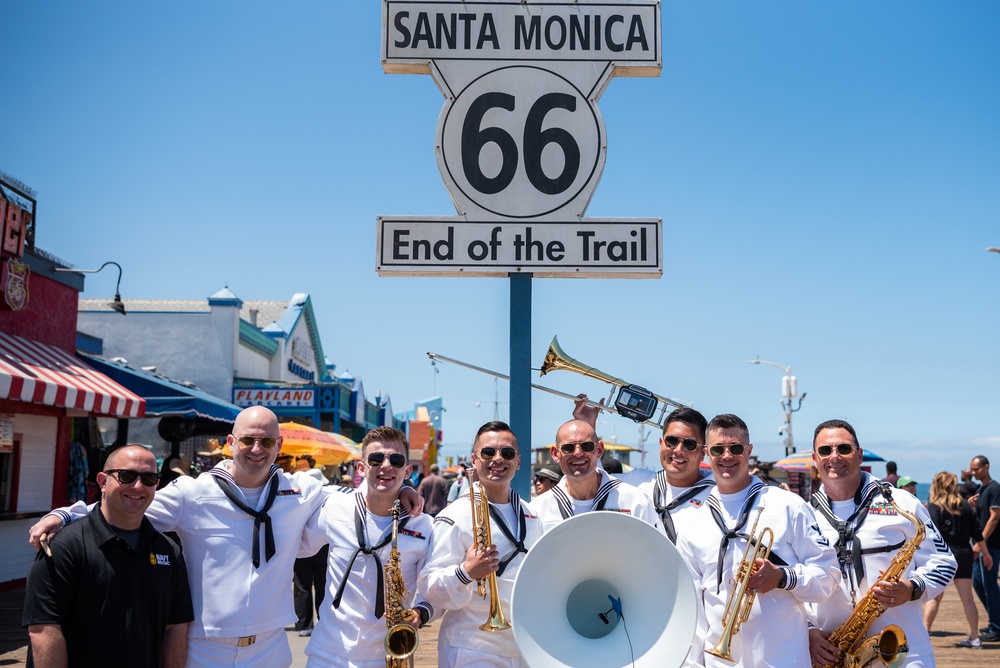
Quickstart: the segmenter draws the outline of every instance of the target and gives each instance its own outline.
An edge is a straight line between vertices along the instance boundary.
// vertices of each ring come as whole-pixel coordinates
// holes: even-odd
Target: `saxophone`
[[[863,637],[870,626],[886,609],[875,598],[871,588],[857,605],[849,618],[829,636],[828,641],[841,649],[841,656],[833,668],[863,668],[872,664],[877,659],[888,668],[897,668],[903,664],[909,649],[905,634],[899,626],[888,624],[878,636]],[[903,576],[925,535],[925,524],[914,515],[903,510],[894,502],[887,487],[883,486],[882,493],[896,512],[910,521],[915,526],[915,536],[904,543],[880,578],[881,581],[896,582]]]
[[[407,592],[400,567],[398,545],[398,529],[401,510],[400,501],[395,500],[392,510],[392,532],[390,556],[384,567],[385,585],[385,618],[387,629],[384,641],[387,668],[413,668],[414,662],[413,656],[417,648],[419,639],[416,630],[405,621],[414,614],[405,607]]]

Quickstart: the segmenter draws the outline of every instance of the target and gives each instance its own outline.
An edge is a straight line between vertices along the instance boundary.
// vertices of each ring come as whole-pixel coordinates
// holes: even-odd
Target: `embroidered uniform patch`
[[[165,554],[158,554],[150,553],[149,557],[149,561],[151,565],[169,566],[170,564],[169,555]]]

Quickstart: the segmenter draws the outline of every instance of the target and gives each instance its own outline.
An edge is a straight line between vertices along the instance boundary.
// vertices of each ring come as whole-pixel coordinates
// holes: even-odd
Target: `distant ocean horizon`
[[[917,482],[917,491],[916,495],[919,500],[926,505],[929,500],[929,495],[930,483],[921,483]]]

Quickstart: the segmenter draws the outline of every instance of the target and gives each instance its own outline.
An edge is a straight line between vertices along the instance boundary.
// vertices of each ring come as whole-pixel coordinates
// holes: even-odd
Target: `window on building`
[[[17,472],[21,438],[21,434],[15,434],[12,447],[8,451],[6,448],[0,449],[0,514],[16,512],[17,500]]]

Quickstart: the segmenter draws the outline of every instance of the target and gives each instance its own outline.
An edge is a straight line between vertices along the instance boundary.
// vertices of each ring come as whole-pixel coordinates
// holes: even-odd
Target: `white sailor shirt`
[[[609,476],[602,468],[598,468],[596,473],[600,478],[597,494],[594,499],[585,503],[587,509],[582,512],[598,510],[618,512],[632,515],[659,529],[659,521],[649,497],[638,489]],[[530,506],[539,519],[544,533],[560,523],[580,512],[579,503],[569,496],[565,475],[557,485],[532,500]]]
[[[836,555],[829,542],[821,533],[812,509],[799,496],[776,487],[766,486],[754,476],[750,485],[739,493],[724,496],[715,487],[696,513],[700,530],[679,532],[677,546],[694,573],[696,585],[703,600],[708,632],[704,640],[705,647],[711,648],[719,641],[723,627],[722,619],[729,595],[747,544],[746,536],[757,520],[756,534],[766,527],[775,533],[770,561],[784,569],[786,576],[785,587],[757,596],[747,621],[743,623],[740,632],[732,638],[730,650],[737,666],[781,668],[810,665],[805,602],[825,600],[835,586],[833,576],[837,571]],[[716,514],[729,530],[740,534],[727,542],[720,575],[719,560],[725,534],[717,525]],[[734,665],[706,653],[703,658],[705,667],[722,668]],[[741,518],[745,522],[737,528]]]
[[[483,599],[478,595],[476,582],[461,568],[468,550],[473,544],[471,502],[467,491],[434,517],[434,549],[426,567],[419,577],[419,590],[437,610],[445,610],[439,632],[439,646],[471,649],[498,656],[514,658],[521,657],[511,631],[494,633],[484,632],[479,628],[489,617],[489,597]],[[510,604],[514,581],[526,553],[541,535],[540,523],[530,507],[512,490],[510,503],[501,505],[491,504],[490,534],[500,556],[502,570],[496,577],[501,608],[506,617],[510,618]]]
[[[692,487],[682,487],[670,485],[666,477],[666,472],[663,470],[636,486],[651,498],[660,521],[661,530],[676,544],[676,534],[705,530],[704,520],[697,511],[705,502],[715,485],[715,478],[711,471],[703,469],[699,480]],[[696,668],[704,665],[703,642],[708,629],[701,597],[698,597],[697,621],[695,634],[688,657],[683,666],[687,668]],[[690,570],[691,565],[686,563],[686,554],[680,553]],[[669,520],[673,530],[666,524]]]
[[[358,493],[351,495],[332,495],[306,527],[307,541],[314,548],[317,540],[330,543],[327,576],[327,589],[318,623],[305,650],[311,664],[338,666],[345,665],[346,660],[374,661],[385,657],[384,640],[387,629],[385,616],[376,616],[377,600],[387,604],[384,598],[384,567],[389,560],[391,549],[392,518],[375,516],[367,509],[364,494]],[[405,608],[424,607],[430,616],[434,610],[416,594],[419,573],[425,565],[433,544],[431,519],[428,515],[409,516],[403,511],[397,537],[400,570],[407,592],[403,602]],[[370,555],[360,548],[358,532],[359,526],[366,546],[377,547]],[[342,595],[338,602],[337,595],[342,586]]]
[[[878,580],[880,572],[886,569],[905,542],[915,536],[916,530],[912,522],[896,512],[879,491],[881,481],[867,473],[863,473],[862,481],[854,499],[846,502],[831,502],[822,486],[812,499],[822,532],[843,556],[843,563],[836,575],[837,588],[825,602],[807,605],[810,623],[829,635],[849,618],[855,606]],[[925,524],[925,535],[903,576],[925,591],[918,600],[889,608],[873,622],[865,637],[878,635],[887,625],[895,624],[904,630],[909,648],[903,667],[919,668],[935,666],[933,649],[922,619],[922,603],[936,596],[945,589],[954,577],[957,567],[956,561],[925,508],[916,497],[901,489],[891,488],[892,500],[905,511],[914,515]],[[851,514],[857,516],[844,527],[848,539],[841,542],[838,530],[827,517],[831,511],[840,521],[851,520]],[[856,510],[863,506],[868,509],[857,515]],[[852,586],[854,591],[854,603],[850,602]]]

